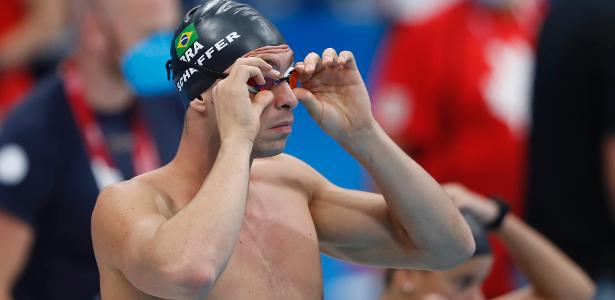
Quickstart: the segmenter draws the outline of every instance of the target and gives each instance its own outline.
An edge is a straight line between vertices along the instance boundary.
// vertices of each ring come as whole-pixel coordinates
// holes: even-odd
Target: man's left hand
[[[328,48],[323,52],[322,57],[313,52],[307,55],[304,61],[296,63],[296,70],[302,87],[293,90],[298,99],[305,105],[310,114],[328,134],[338,141],[342,143],[366,130],[374,128],[375,120],[371,111],[370,99],[365,85],[356,64],[353,54],[348,51],[343,51],[338,55],[334,49]]]

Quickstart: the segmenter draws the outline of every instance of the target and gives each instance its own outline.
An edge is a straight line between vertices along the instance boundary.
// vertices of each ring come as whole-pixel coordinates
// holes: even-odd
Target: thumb
[[[319,124],[322,120],[322,116],[323,110],[322,103],[308,90],[301,88],[294,88],[293,92],[297,98],[306,108],[310,114]]]
[[[254,97],[252,101],[253,102],[253,106],[257,111],[260,115],[267,105],[268,105],[273,101],[274,97],[273,93],[271,91],[265,90],[257,93]]]

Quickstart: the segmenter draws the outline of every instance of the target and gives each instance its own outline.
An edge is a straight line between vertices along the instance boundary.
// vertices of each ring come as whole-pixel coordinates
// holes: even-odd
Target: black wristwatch
[[[504,220],[504,219],[510,210],[510,205],[500,198],[496,197],[491,197],[490,200],[494,202],[497,205],[498,209],[498,213],[495,219],[491,222],[485,225],[485,229],[490,230],[499,230]]]

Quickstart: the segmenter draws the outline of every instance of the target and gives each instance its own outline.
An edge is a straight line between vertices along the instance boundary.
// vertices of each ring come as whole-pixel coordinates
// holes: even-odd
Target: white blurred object
[[[522,136],[525,134],[526,127],[529,121],[529,108],[531,93],[531,81],[533,77],[533,67],[534,57],[532,47],[524,40],[517,39],[510,41],[497,41],[490,44],[487,48],[486,52],[487,61],[491,69],[485,80],[483,87],[483,94],[491,110],[499,119],[504,121],[515,134]]]
[[[412,23],[419,23],[427,19],[440,12],[446,8],[462,0],[378,0],[383,7],[383,10],[391,17],[398,21]]]
[[[11,186],[17,185],[24,180],[29,170],[29,160],[26,153],[22,147],[16,144],[8,144],[0,148],[0,183]]]
[[[406,124],[409,124],[414,111],[412,97],[408,88],[400,84],[390,83],[385,83],[387,84],[380,88],[378,93],[375,98],[378,100],[373,103],[374,107],[374,112],[379,123],[385,131],[394,136],[402,133]]]

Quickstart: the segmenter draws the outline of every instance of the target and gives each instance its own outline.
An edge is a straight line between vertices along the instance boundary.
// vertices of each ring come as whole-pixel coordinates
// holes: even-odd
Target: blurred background
[[[246,1],[272,20],[285,36],[298,61],[311,51],[319,53],[328,47],[353,51],[369,89],[376,118],[394,140],[440,182],[460,182],[481,193],[501,197],[509,203],[516,214],[529,217],[529,222],[559,245],[597,281],[612,288],[615,265],[615,204],[615,143],[611,141],[615,122],[615,39],[613,6],[609,1],[587,0],[251,0]],[[15,187],[28,182],[26,189],[38,189],[37,181],[28,181],[28,172],[34,169],[11,139],[18,126],[28,126],[25,122],[9,121],[33,88],[57,72],[66,57],[75,53],[74,42],[86,25],[75,20],[77,6],[72,1],[83,2],[88,0],[3,0],[0,4],[0,212],[0,261],[24,256],[21,267],[11,267],[12,278],[0,276],[0,287],[10,294],[13,285],[19,285],[31,264],[25,254],[19,255],[2,248],[1,244],[14,243],[15,236],[7,233],[14,222],[29,224],[30,239],[43,238],[36,222],[24,218],[6,202],[18,202],[32,195],[16,191]],[[354,159],[318,128],[303,107],[296,108],[295,128],[286,151],[304,160],[337,185],[348,188],[375,190],[368,175]],[[127,46],[118,47],[118,69],[135,94],[152,102],[175,101],[166,79],[164,64],[168,55],[168,31],[151,30]],[[326,300],[376,300],[382,288],[382,271],[343,263],[322,255]],[[487,296],[494,297],[524,284],[526,280],[512,266],[503,247],[494,240],[496,259],[494,270],[484,286]],[[180,16],[200,1],[183,0]],[[38,242],[29,242],[30,247],[43,251]],[[157,38],[162,41],[162,58],[158,50]]]

